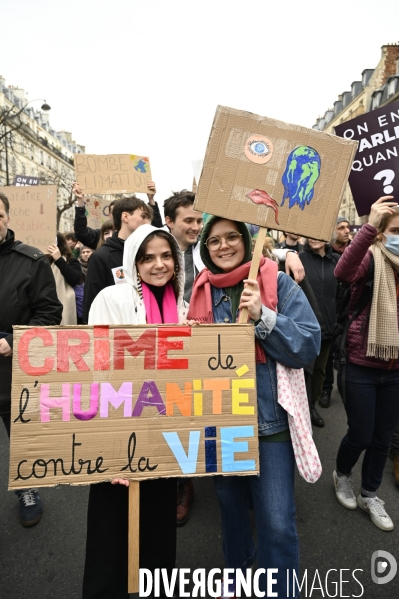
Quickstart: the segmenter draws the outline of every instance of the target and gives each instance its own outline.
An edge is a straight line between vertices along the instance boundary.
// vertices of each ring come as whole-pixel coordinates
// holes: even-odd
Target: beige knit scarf
[[[54,262],[50,265],[55,278],[57,295],[59,300],[63,306],[62,319],[60,325],[77,325],[76,298],[74,290],[66,281],[57,265]]]
[[[369,324],[367,351],[367,356],[373,357],[384,360],[397,359],[399,351],[399,343],[398,320],[396,286],[394,271],[399,272],[399,257],[388,251],[380,240],[370,247],[373,254],[375,263],[374,285]]]

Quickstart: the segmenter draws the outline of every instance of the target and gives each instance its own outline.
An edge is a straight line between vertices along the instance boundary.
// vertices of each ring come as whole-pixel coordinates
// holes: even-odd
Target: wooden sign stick
[[[248,279],[256,280],[258,272],[260,261],[262,254],[264,241],[266,236],[267,230],[265,227],[260,227],[256,241],[254,250],[249,274]],[[243,324],[248,323],[248,310],[249,309],[245,308],[241,310],[238,323]],[[247,287],[247,284],[244,286]]]
[[[129,486],[129,507],[128,536],[128,593],[139,593],[139,558],[140,528],[139,520],[140,512],[140,482],[136,481],[130,481]]]

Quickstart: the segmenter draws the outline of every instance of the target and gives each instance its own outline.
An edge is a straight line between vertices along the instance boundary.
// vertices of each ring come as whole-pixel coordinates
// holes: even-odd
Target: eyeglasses
[[[231,231],[220,237],[218,236],[213,236],[207,239],[205,245],[209,251],[216,251],[220,249],[222,245],[222,241],[224,240],[228,246],[233,247],[239,244],[242,236],[243,235],[235,231]]]

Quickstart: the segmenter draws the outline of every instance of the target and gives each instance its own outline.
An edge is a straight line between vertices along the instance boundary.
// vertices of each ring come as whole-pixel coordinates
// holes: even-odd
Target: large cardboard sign
[[[359,144],[352,166],[349,178],[349,182],[356,207],[359,216],[369,215],[372,204],[380,197],[387,195],[394,195],[396,200],[399,193],[399,100],[383,107],[357,117],[335,127],[336,134],[346,139],[358,140]]]
[[[329,241],[332,233],[357,144],[356,142],[313,130],[219,105],[216,111],[197,192],[194,209],[231,219]]]
[[[103,194],[137,192],[148,193],[147,184],[151,179],[151,174],[149,158],[137,155],[123,154],[105,155],[83,154],[74,154],[74,160],[76,179],[81,187],[83,192],[87,194]]]
[[[13,489],[61,484],[87,484],[122,477],[133,480],[163,477],[200,476],[220,474],[256,474],[258,470],[258,447],[254,336],[253,325],[208,325],[192,327],[172,325],[125,327],[118,326],[52,327],[14,327],[14,341],[9,488]]]
[[[86,212],[88,226],[95,229],[100,229],[103,223],[110,219],[110,211],[109,206],[112,200],[108,200],[94,197],[86,196],[84,200]]]
[[[53,185],[48,186],[40,185],[28,186],[12,186],[0,187],[0,191],[6,195],[10,203],[10,228],[15,232],[15,239],[39,249],[46,254],[48,246],[55,243],[56,237],[57,186]]]

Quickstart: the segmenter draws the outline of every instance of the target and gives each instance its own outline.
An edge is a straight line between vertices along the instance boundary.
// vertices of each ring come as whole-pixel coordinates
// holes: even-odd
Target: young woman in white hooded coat
[[[120,325],[179,323],[186,319],[188,309],[183,299],[184,283],[184,271],[182,255],[176,240],[170,233],[146,224],[141,226],[125,241],[123,259],[123,272],[118,273],[124,283],[105,288],[95,298],[89,313],[89,325],[115,324]],[[118,478],[110,483],[91,485],[88,510],[86,556],[83,586],[83,599],[127,599],[128,547],[128,494],[127,481]],[[140,482],[140,567],[149,569],[164,568],[170,570],[175,567],[176,549],[176,479],[156,479]]]

